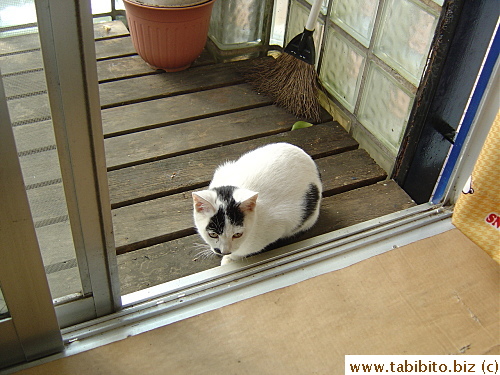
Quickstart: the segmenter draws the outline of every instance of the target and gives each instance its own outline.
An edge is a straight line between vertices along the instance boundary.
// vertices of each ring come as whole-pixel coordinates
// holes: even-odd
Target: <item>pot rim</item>
[[[152,9],[161,9],[180,10],[190,8],[194,8],[203,6],[216,0],[193,0],[194,2],[189,5],[166,5],[154,4],[150,3],[156,1],[161,2],[161,0],[144,0],[146,1],[138,0],[123,0],[123,1],[136,6]]]

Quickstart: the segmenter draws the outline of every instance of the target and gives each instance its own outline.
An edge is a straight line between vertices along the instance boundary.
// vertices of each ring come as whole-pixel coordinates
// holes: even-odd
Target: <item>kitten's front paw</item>
[[[225,255],[224,257],[223,255],[221,262],[221,266],[224,265],[234,262],[234,261],[231,257],[231,255]]]

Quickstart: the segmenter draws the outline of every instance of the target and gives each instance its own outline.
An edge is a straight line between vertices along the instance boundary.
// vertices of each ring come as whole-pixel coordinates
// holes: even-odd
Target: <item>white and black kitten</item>
[[[221,265],[258,252],[277,240],[289,237],[312,227],[318,218],[322,189],[319,172],[313,160],[302,149],[287,143],[274,143],[254,150],[245,154],[238,160],[225,163],[217,168],[208,190],[193,192],[194,219],[198,232],[215,253],[223,256]]]

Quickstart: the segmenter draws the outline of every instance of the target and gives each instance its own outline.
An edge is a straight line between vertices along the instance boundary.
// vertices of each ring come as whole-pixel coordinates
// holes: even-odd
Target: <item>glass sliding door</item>
[[[68,2],[63,0],[39,0],[35,3],[37,11],[39,34],[52,121],[60,166],[69,219],[82,288],[82,292],[79,298],[57,306],[61,327],[111,313],[120,307],[120,302],[115,251],[104,152],[104,143],[102,130],[92,16],[89,1]]]
[[[1,244],[0,285],[2,289],[0,308],[0,365],[5,366],[7,362],[3,355],[8,348],[9,363],[35,358],[39,354],[24,350],[17,355],[13,355],[15,346],[29,349],[19,323],[30,314],[38,314],[38,303],[42,300],[49,303],[42,308],[52,312],[53,317],[45,320],[54,324],[49,332],[57,337],[56,344],[40,345],[46,354],[62,348],[59,328],[64,327],[114,312],[121,307],[104,155],[93,28],[90,1],[39,0],[35,1],[13,0],[0,4],[0,27],[1,115],[0,180]],[[24,212],[24,217],[9,216],[9,212]],[[28,250],[36,260],[36,265],[25,256]],[[36,284],[37,288],[27,285],[28,281]],[[45,288],[43,292],[35,292],[41,287]],[[10,176],[14,173],[19,173],[15,179]],[[29,275],[22,274],[29,269]]]
[[[90,1],[41,0],[33,1],[12,0],[0,7],[0,134],[0,367],[35,359],[64,349],[60,328],[105,315],[117,310],[121,307],[104,155],[93,28]],[[26,10],[26,20],[18,11],[20,7]]]
[[[25,360],[32,360],[62,350],[63,343],[43,266],[31,212],[28,201],[9,116],[3,85],[0,80],[0,240],[0,287],[2,288],[0,300],[0,368]]]
[[[0,64],[11,121],[32,215],[52,296],[55,300],[70,295],[82,295],[82,289],[69,220],[53,126],[52,122],[39,37],[37,27],[22,27],[37,21],[34,1],[23,1],[15,0],[9,2],[9,6],[0,7]]]

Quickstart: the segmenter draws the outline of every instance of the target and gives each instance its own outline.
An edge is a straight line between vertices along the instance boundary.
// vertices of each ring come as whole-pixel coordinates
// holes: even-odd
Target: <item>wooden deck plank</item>
[[[21,72],[37,70],[41,70],[43,66],[42,54],[40,50],[31,51],[10,55],[0,56],[0,64],[2,76],[20,73]]]
[[[113,57],[119,57],[138,54],[137,53],[132,43],[130,36],[116,37],[118,38],[106,39],[96,41],[96,57],[98,61],[104,59],[109,59]]]
[[[197,235],[191,235],[186,237],[181,238],[142,249],[132,252],[118,255],[117,259],[121,293],[122,295],[134,292],[149,287],[212,268],[220,265],[220,258],[214,255],[207,258],[199,255],[202,247],[203,240]]]
[[[238,71],[247,62],[236,62],[234,63],[220,64],[191,68],[183,72],[158,74],[135,77],[129,79],[107,82],[100,84],[101,105],[105,108],[177,95],[244,83]],[[47,93],[8,100],[12,123],[18,123],[35,122],[41,119],[47,120],[50,116],[50,111]],[[15,95],[14,91],[8,95]]]
[[[129,32],[125,25],[120,21],[110,21],[106,22],[102,22],[94,24],[94,36],[96,41],[109,38],[129,35]]]
[[[40,118],[45,119],[50,118],[50,108],[45,83],[45,73],[42,71],[33,71],[23,74],[23,81],[28,83],[24,85],[19,85],[19,76],[16,75],[4,77],[4,81],[6,88],[7,96],[12,97],[8,102],[12,123],[37,122]],[[141,79],[151,79],[155,81],[156,89],[154,97],[171,96],[181,94],[183,77],[171,79],[174,76],[169,76],[165,73],[153,75],[164,77],[157,79],[150,76],[133,77],[136,79],[135,84],[147,84],[143,89],[146,92],[148,83],[141,81]],[[230,84],[237,73],[231,72],[220,76],[217,83],[207,85],[197,82],[188,91],[196,91],[196,87],[201,86],[205,89],[213,88]],[[136,87],[125,84],[127,92],[123,95],[129,96],[130,92],[134,92],[138,91]],[[125,81],[113,81],[102,84],[99,86],[118,84],[122,89]],[[101,97],[101,103],[105,107],[110,105]],[[102,90],[110,95],[114,95],[107,91],[110,87],[106,86]],[[157,95],[158,91],[164,91],[169,92],[164,95]],[[205,69],[210,68],[209,66],[203,66],[199,69]],[[128,73],[125,71],[121,78],[126,77]],[[139,97],[136,97],[132,102],[137,101]],[[160,89],[163,84],[165,90]],[[35,93],[40,93],[37,95],[32,95]],[[169,83],[172,80],[173,84]],[[124,80],[128,82],[131,80]]]
[[[61,262],[67,261],[75,258],[75,253],[72,235],[69,220],[37,228],[36,231],[45,267],[47,266]]]
[[[415,202],[392,180],[387,180],[368,186],[352,190],[324,199],[322,205],[318,224],[309,231],[298,236],[294,241],[298,241],[340,229],[398,211],[415,206]]]
[[[41,51],[30,51],[30,52],[2,57],[0,61],[2,69],[2,74],[7,97],[25,95],[42,91],[46,91],[45,74],[43,70],[43,64]],[[98,59],[108,59],[119,56],[124,55],[136,54],[130,41],[130,37],[126,37],[100,41],[96,42],[96,52]],[[146,74],[154,71],[141,59],[142,63],[138,62],[135,64],[128,63],[128,66],[118,65],[122,69],[132,66],[137,70],[137,65],[141,66],[140,74]],[[98,62],[102,74],[113,69],[113,62],[106,60]],[[127,76],[128,71],[124,69],[121,78]],[[126,45],[128,49],[124,50],[122,45]],[[137,56],[132,56],[136,60],[141,58]],[[23,82],[29,82],[29,84],[20,84]],[[22,77],[18,76],[22,73]]]
[[[27,193],[35,226],[44,226],[50,223],[55,223],[63,217],[67,215],[67,211],[62,183],[58,183],[50,185],[43,186],[33,189],[27,190]]]
[[[22,52],[40,48],[40,42],[39,38],[38,33],[28,34],[15,36],[4,38],[0,38],[0,56],[4,56],[9,54],[22,53]]]
[[[376,164],[376,163],[368,154],[365,150],[358,149],[352,151],[346,152],[336,155],[321,158],[316,161],[322,178],[324,193],[323,195],[326,197],[362,187],[384,180],[387,176],[386,172]]]
[[[113,207],[117,207],[184,191],[208,184],[216,167],[223,161],[236,159],[244,153],[269,143],[280,142],[286,142],[294,144],[302,148],[314,158],[347,151],[357,148],[358,144],[338,123],[330,122],[312,127],[283,133],[239,143],[188,154],[117,170],[108,173],[111,200]]]
[[[235,63],[217,64],[208,66],[194,67],[180,72],[172,73],[165,73],[135,77],[128,79],[102,83],[100,87],[101,106],[104,108],[164,97],[236,84],[243,83],[243,79],[235,68],[242,66],[241,62]]]
[[[117,54],[115,49],[107,50],[106,47],[113,46],[109,42],[102,46],[99,45],[100,42],[96,42],[96,47],[98,48],[100,59],[97,63],[98,71],[105,77],[102,79],[120,78],[127,77],[131,73],[127,70],[123,70],[121,74],[116,74],[115,78],[106,73],[113,68],[113,61],[117,60],[115,64],[129,69],[132,68],[136,71],[132,74],[145,74],[154,72],[139,56],[135,55],[118,58],[113,59],[113,53]],[[0,56],[0,65],[2,68],[2,75],[7,76],[24,72],[39,71],[43,71],[43,62],[41,50],[35,50],[12,55]],[[125,55],[131,55],[130,47]]]
[[[267,106],[213,117],[149,130],[141,132],[140,138],[136,133],[106,139],[105,143],[108,169],[111,170],[146,162],[174,156],[189,152],[197,151],[221,145],[288,131],[297,119],[283,110],[274,106]]]
[[[100,46],[98,41],[95,45],[99,48],[100,58],[97,62],[97,66],[98,78],[100,82],[126,78],[135,76],[162,73],[152,68],[138,55],[130,55],[130,48],[127,55],[119,57],[111,55],[117,51],[113,50],[106,50],[109,44]],[[26,72],[39,71],[42,76],[44,75],[43,70],[43,63],[41,51],[37,50],[13,55],[8,55],[0,57],[0,65],[2,69],[2,75],[5,76]],[[212,64],[215,62],[212,57],[205,49],[202,54],[193,64],[194,67]]]
[[[52,120],[47,120],[45,121],[13,127],[18,154],[22,155],[31,152],[36,152],[55,148],[55,137],[52,126]]]
[[[253,91],[248,84],[239,84],[215,89],[148,101],[114,108],[104,109],[102,112],[103,126],[105,137],[113,136],[121,134],[189,121],[211,116],[219,115],[237,110],[248,109],[273,103],[270,99]]]
[[[112,211],[114,227],[116,249],[118,253],[126,252],[151,245],[190,235],[195,233],[192,220],[192,204],[191,191],[172,195],[158,199],[116,209]]]
[[[152,244],[170,240],[194,233],[192,214],[191,190],[181,193],[120,208],[113,210],[113,218],[115,225],[115,239],[118,253],[121,253],[143,247],[148,244]],[[386,173],[376,167],[364,150],[356,150],[344,154],[328,156],[318,161],[318,165],[323,176],[324,194],[329,196],[337,192],[353,189],[363,183],[362,176],[366,178],[365,185],[371,184],[384,178]],[[346,159],[357,160],[357,163],[345,163]],[[337,165],[334,171],[324,166]]]
[[[7,102],[11,121],[14,126],[21,123],[33,123],[48,120],[51,118],[51,114],[49,102],[48,94],[44,93],[43,94],[13,99]]]
[[[56,148],[42,152],[37,152],[23,156],[19,158],[21,165],[25,184],[28,189],[32,189],[38,186],[44,186],[55,182],[56,181],[61,179],[61,175],[58,156]]]
[[[72,294],[80,292],[82,289],[80,278],[80,274],[78,268],[74,267],[75,268],[64,269],[60,271],[49,273],[47,275],[47,279],[49,283],[50,287],[51,294],[53,298],[58,298],[66,296]]]
[[[102,82],[142,75],[155,74],[158,72],[149,66],[140,56],[136,55],[131,56],[102,60],[97,62],[97,72],[99,81]]]
[[[8,100],[13,97],[27,96],[38,93],[45,92],[47,91],[47,89],[44,71],[35,70],[24,73],[21,78],[19,75],[10,75],[3,78],[4,87],[6,96]]]
[[[124,106],[117,108],[110,108],[102,111],[103,127],[105,137],[167,125],[226,113],[238,109],[252,108],[272,103],[266,96],[256,94],[246,83],[207,91],[199,92]],[[55,139],[53,133],[51,120],[40,122],[35,122],[14,128],[19,153],[31,150],[43,149],[49,147],[55,148]],[[37,107],[49,117],[49,109],[48,96],[44,94],[33,98],[22,98],[9,101],[13,123],[33,120],[32,116],[37,116],[36,108],[25,112],[23,108],[31,102],[31,106]]]
[[[2,76],[7,76],[24,72],[39,71],[43,71],[43,61],[39,43],[33,44],[33,37],[29,36],[26,40],[27,46],[35,46],[32,48],[28,48],[24,51],[22,46],[18,46],[21,50],[15,53],[7,54],[1,49],[2,43],[15,45],[15,42],[9,41],[12,38],[4,38],[0,39],[0,63]],[[105,72],[110,68],[107,68],[113,63],[106,60],[115,59],[124,56],[130,56],[142,61],[142,68],[140,73],[146,74],[152,70],[137,54],[134,48],[130,37],[127,30],[121,21],[114,21],[114,23],[106,23],[104,24],[122,25],[126,32],[114,35],[111,39],[102,38],[96,41],[96,55],[98,62],[98,66],[101,65],[100,70]],[[122,74],[126,77],[128,73],[125,69]],[[19,38],[28,37],[28,35],[19,37]],[[29,34],[35,35],[38,40],[37,34]],[[41,73],[42,77],[45,74]]]
[[[154,69],[147,64],[140,56],[135,55],[117,58],[101,60],[97,62],[97,66],[99,81],[101,82],[143,75],[163,73],[163,71]],[[213,58],[205,49],[200,56],[193,62],[192,67],[202,66],[216,63]]]
[[[147,287],[156,285],[214,267],[220,264],[220,258],[216,257],[205,258],[197,255],[201,250],[199,245],[204,241],[197,235],[193,235],[148,247],[118,256],[118,263],[122,294],[130,293]],[[340,229],[407,208],[415,205],[394,181],[386,181],[323,199],[320,217],[315,227],[299,236],[294,241],[301,240]]]
[[[174,193],[174,189],[165,187],[170,182],[184,181],[178,191],[186,191],[208,183],[215,167],[222,161],[232,157],[237,158],[241,153],[263,144],[278,141],[291,141],[303,147],[315,157],[345,151],[357,147],[357,143],[342,130],[338,124],[331,124],[317,125],[314,132],[309,128],[286,133],[282,136],[272,137],[214,149],[199,153],[186,155],[191,158],[193,163],[189,163],[187,158],[182,159],[180,166],[185,162],[193,168],[190,173],[178,173],[175,178],[170,178],[169,169],[160,173],[158,168],[148,176],[142,174],[136,179],[134,185],[127,191],[140,201],[154,198],[149,194],[145,194],[141,185],[150,180],[156,181],[156,190],[163,188],[162,196]],[[57,155],[57,150],[52,150],[26,155],[20,158],[26,185],[31,197],[38,197],[43,195],[43,202],[53,202],[53,207],[46,204],[34,206],[34,214],[35,220],[46,220],[59,217],[64,210],[64,202],[61,198],[62,187]],[[351,160],[344,169],[337,168],[335,178],[331,178],[334,184],[325,184],[325,189],[347,189],[357,184],[370,183],[370,179],[382,179],[385,175],[381,169],[377,169],[372,160],[366,155],[360,158],[355,153],[338,160]],[[325,164],[330,170],[329,164],[343,164],[329,161],[325,159],[318,162],[323,175],[329,180],[329,171],[321,166]],[[117,183],[111,191],[120,193],[129,177],[129,173],[122,174],[125,181]],[[354,160],[358,160],[359,168],[355,165]]]
[[[35,49],[40,48],[40,41],[37,33],[21,35],[7,38],[0,38],[0,56],[8,54],[18,53]],[[94,25],[94,36],[97,40],[112,37],[128,35],[129,33],[124,24],[120,21],[111,21],[95,24]]]
[[[319,169],[322,174],[325,195],[327,196],[358,187],[368,185],[385,178],[385,172],[377,166],[364,150],[354,150],[349,152],[322,158],[317,161]],[[40,164],[30,160],[27,167],[23,172],[28,193],[33,205],[33,217],[36,222],[44,221],[49,223],[53,219],[66,215],[66,211],[63,193],[62,182],[58,173],[58,168],[46,168],[44,161],[48,159],[45,152],[33,155],[45,168],[35,168]],[[176,195],[160,203],[156,200],[142,206],[140,210],[147,213],[147,217],[143,218],[149,229],[155,228],[161,230],[165,226],[160,223],[156,228],[151,217],[158,217],[161,223],[167,217],[169,222],[179,226],[171,233],[167,233],[161,238],[175,238],[189,231],[185,226],[191,225],[191,213],[186,214],[185,205],[179,206],[179,197],[185,198],[186,194]],[[46,152],[52,154],[53,164],[58,164],[56,150]],[[153,213],[156,209],[162,205],[167,212]],[[168,216],[168,212],[174,212],[180,215],[174,217]],[[117,228],[115,231],[118,239],[122,231]],[[125,225],[121,221],[123,217],[119,216],[118,225]],[[136,218],[135,213],[131,210],[132,221]],[[130,236],[130,231],[126,230],[124,236]],[[206,181],[207,185],[211,176],[211,172]],[[132,210],[138,209],[136,204]],[[190,194],[186,195],[190,198]]]

